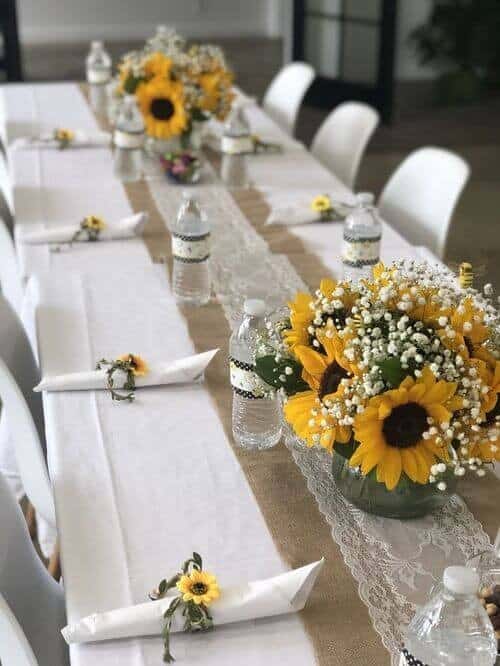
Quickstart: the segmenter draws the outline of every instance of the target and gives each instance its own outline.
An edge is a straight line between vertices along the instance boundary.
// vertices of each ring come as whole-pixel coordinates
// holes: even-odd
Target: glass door
[[[384,121],[388,122],[391,116],[393,99],[393,82],[396,6],[398,0],[294,0],[294,31],[293,56],[295,60],[303,60],[313,65],[317,73],[317,78],[308,95],[308,101],[315,105],[330,108],[342,101],[352,99],[368,102],[379,110]]]

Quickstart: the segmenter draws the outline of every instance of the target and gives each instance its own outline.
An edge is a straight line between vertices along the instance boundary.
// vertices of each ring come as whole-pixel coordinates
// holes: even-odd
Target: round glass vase
[[[389,491],[384,484],[377,481],[375,471],[364,477],[359,468],[354,468],[349,465],[348,459],[334,450],[332,454],[332,474],[338,489],[345,498],[357,507],[368,513],[388,518],[403,519],[409,519],[422,517],[444,506],[456,489],[458,480],[451,471],[442,476],[447,485],[447,489],[443,491],[438,490],[435,483],[423,485],[413,482],[404,474],[394,490]]]
[[[146,153],[152,157],[158,157],[170,152],[178,152],[181,148],[181,140],[179,136],[172,137],[169,139],[161,139],[149,136],[146,139]]]
[[[182,134],[180,140],[181,147],[186,150],[200,151],[203,145],[204,121],[199,121],[193,120],[190,125],[190,129]]]

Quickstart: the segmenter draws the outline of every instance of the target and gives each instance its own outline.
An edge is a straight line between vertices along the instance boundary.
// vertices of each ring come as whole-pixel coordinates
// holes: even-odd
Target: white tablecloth
[[[207,567],[217,573],[223,585],[272,576],[284,568],[204,386],[141,389],[133,405],[116,404],[103,392],[45,394],[44,399],[50,474],[53,483],[62,551],[68,619],[72,622],[90,613],[141,602],[162,577],[171,574],[194,549],[203,554]],[[183,319],[174,302],[163,266],[153,266],[141,239],[83,245],[55,254],[40,246],[19,251],[25,273],[34,273],[38,279],[38,334],[40,359],[44,375],[89,369],[100,358],[133,351],[151,360],[167,360],[194,352]],[[17,225],[56,225],[93,213],[116,218],[132,213],[122,185],[112,178],[111,151],[104,148],[62,152],[40,150],[11,152]],[[175,637],[174,655],[184,664],[301,665],[315,663],[312,647],[297,615],[219,629],[205,637]],[[77,85],[65,85],[10,86],[5,89],[9,139],[60,125],[90,130],[97,128]],[[307,178],[317,189],[347,195],[345,188],[306,152],[294,146],[284,155],[251,158],[251,178],[258,184],[301,186]],[[72,666],[146,666],[161,663],[159,638],[71,647]],[[326,235],[324,224],[290,229],[334,271],[338,273],[341,227],[333,224]],[[384,229],[383,258],[414,255],[412,248],[389,228]],[[264,124],[267,138],[270,125],[255,109],[256,124]],[[157,202],[165,185],[157,183],[153,188]],[[272,189],[266,194],[272,202]]]

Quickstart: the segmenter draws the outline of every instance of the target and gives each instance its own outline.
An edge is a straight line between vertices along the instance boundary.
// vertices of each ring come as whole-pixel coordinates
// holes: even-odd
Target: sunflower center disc
[[[194,583],[192,587],[192,592],[196,595],[202,595],[206,593],[207,589],[206,585],[203,583],[197,582],[199,583]]]
[[[399,448],[404,448],[412,446],[416,444],[421,440],[423,432],[427,429],[427,412],[423,407],[415,403],[409,403],[397,407],[393,409],[391,414],[384,420],[383,431],[387,443],[391,446]]]
[[[321,379],[319,394],[320,399],[329,394],[336,392],[340,384],[341,380],[348,377],[348,373],[336,362],[332,362],[326,369]]]
[[[500,399],[499,399],[496,404],[494,408],[487,413],[486,416],[485,422],[488,426],[492,425],[497,422],[496,421],[497,417],[500,416]]]
[[[174,112],[174,106],[170,100],[163,98],[157,98],[152,101],[151,106],[151,114],[158,120],[163,120],[165,121],[170,119]]]

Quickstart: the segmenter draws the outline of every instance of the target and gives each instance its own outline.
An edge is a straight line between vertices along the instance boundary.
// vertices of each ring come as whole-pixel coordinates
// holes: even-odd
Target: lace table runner
[[[286,443],[330,527],[333,539],[339,546],[345,561],[358,585],[359,595],[368,608],[373,625],[390,653],[393,665],[399,663],[399,649],[403,641],[404,629],[414,614],[416,606],[424,601],[430,589],[439,579],[444,568],[451,564],[462,564],[471,556],[491,547],[489,538],[462,499],[455,495],[444,509],[422,519],[403,521],[380,518],[363,513],[345,500],[337,489],[330,473],[330,457],[322,450],[306,449],[295,437],[287,436]],[[271,307],[279,307],[298,290],[308,289],[285,255],[272,255],[266,242],[246,218],[227,189],[220,185],[198,186],[196,191],[201,204],[209,214],[214,238],[211,260],[214,293],[222,306],[229,324],[233,326],[240,316],[244,296],[263,296]],[[165,221],[173,220],[181,199],[181,192],[154,178],[148,184],[158,209]]]

